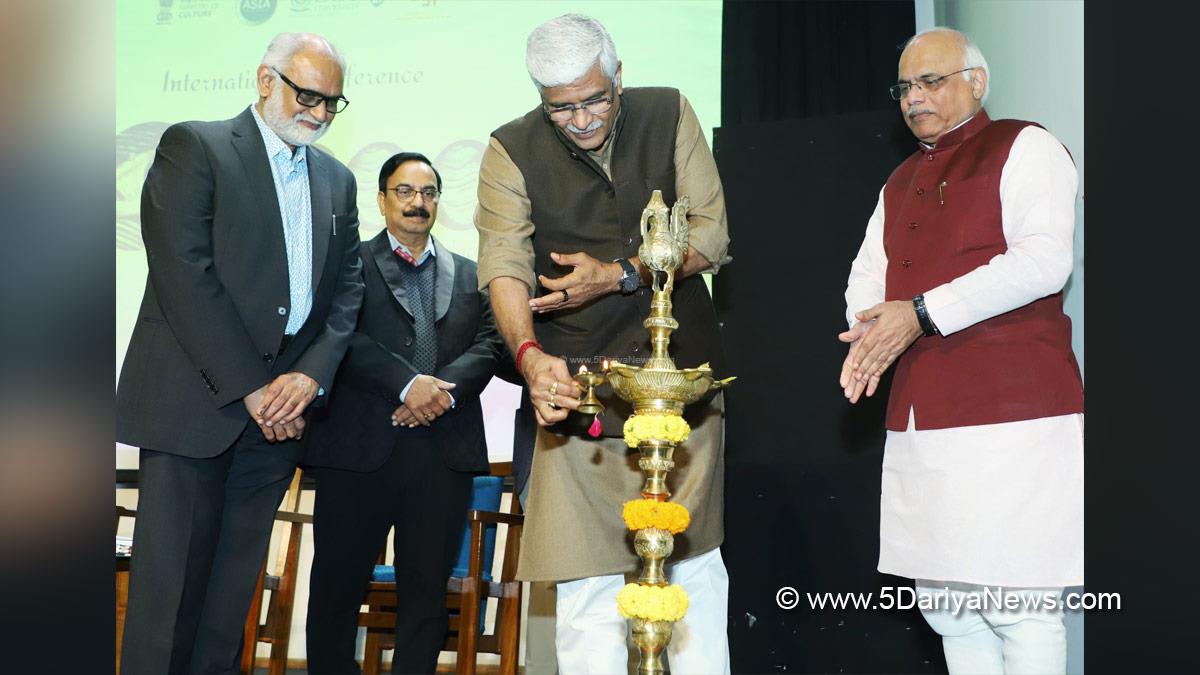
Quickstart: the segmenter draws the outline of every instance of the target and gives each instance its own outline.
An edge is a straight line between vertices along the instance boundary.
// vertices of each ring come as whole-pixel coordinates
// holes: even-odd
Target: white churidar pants
[[[917,579],[915,591],[923,617],[941,637],[949,675],[1063,675],[1066,670],[1066,636],[1061,598],[1063,588],[1003,588],[1004,593],[1020,596],[1018,609],[1004,609],[991,602],[983,605],[984,585]],[[1059,600],[1055,609],[1045,609],[1039,601],[1034,609],[1030,606],[1048,594]],[[990,587],[991,599],[998,597],[998,587]]]
[[[624,575],[604,575],[557,583],[556,647],[559,672],[563,675],[623,675],[628,672],[629,650],[627,645],[628,623],[617,611],[616,596],[626,582]],[[674,624],[671,641],[667,650],[667,660],[672,675],[729,675],[730,667],[727,632],[728,575],[718,548],[667,567],[668,580],[683,587],[688,594],[689,606],[684,619]]]

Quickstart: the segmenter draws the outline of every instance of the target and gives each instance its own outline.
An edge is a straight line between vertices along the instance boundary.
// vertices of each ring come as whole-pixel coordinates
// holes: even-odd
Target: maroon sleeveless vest
[[[910,406],[914,411],[917,429],[937,429],[1016,421],[1083,412],[1083,388],[1079,369],[1071,348],[1071,323],[1062,309],[1062,291],[949,335],[919,338],[897,361],[886,417],[886,428],[897,431],[906,430]],[[991,120],[982,109],[972,120],[939,138],[936,148],[919,150],[893,171],[884,188],[884,245],[887,256],[886,300],[906,300],[963,275],[1008,250],[1002,227],[999,182],[1012,145],[1021,130],[1036,123],[1014,120]]]

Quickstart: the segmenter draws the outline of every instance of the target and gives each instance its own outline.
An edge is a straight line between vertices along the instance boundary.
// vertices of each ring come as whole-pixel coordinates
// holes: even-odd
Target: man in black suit
[[[502,352],[486,293],[478,291],[475,263],[446,249],[429,235],[437,214],[442,179],[424,155],[402,152],[387,160],[380,171],[377,201],[387,229],[360,247],[366,293],[355,333],[337,378],[339,391],[325,410],[314,413],[304,460],[317,482],[314,516],[314,554],[307,619],[308,673],[358,673],[354,658],[358,612],[377,557],[393,524],[398,611],[392,673],[433,673],[447,632],[446,583],[461,543],[473,474],[489,470],[479,395],[496,371]]]
[[[348,344],[363,296],[354,177],[341,163],[311,147],[348,102],[342,95],[345,60],[329,42],[318,35],[284,33],[273,38],[257,71],[258,102],[230,121],[178,123],[164,131],[142,192],[141,223],[148,264],[148,283],[121,373],[117,394],[117,440],[141,448],[138,515],[122,659],[123,674],[237,673],[243,625],[266,551],[275,511],[299,461],[305,409],[329,397],[335,372]]]

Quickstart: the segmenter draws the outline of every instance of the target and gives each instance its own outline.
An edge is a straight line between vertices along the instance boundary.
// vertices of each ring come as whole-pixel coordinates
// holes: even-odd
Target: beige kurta
[[[639,453],[619,438],[593,438],[559,435],[539,427],[535,448],[517,578],[523,580],[564,580],[640,570],[640,561],[634,552],[631,534],[622,521],[622,504],[639,497],[645,476],[637,466]],[[712,550],[723,542],[724,422],[723,395],[718,395],[693,421],[692,434],[674,452],[675,468],[667,478],[672,501],[684,505],[693,516],[687,531],[674,537],[674,550],[669,560],[674,563]]]
[[[563,436],[539,428],[534,453],[518,573],[521,580],[564,580],[637,570],[639,562],[621,516],[623,503],[638,497],[645,477],[637,466],[638,453],[619,439]],[[475,224],[479,233],[478,277],[481,290],[495,278],[507,276],[523,281],[531,291],[536,285],[532,236],[535,230],[524,177],[500,142],[492,136],[481,163]],[[719,395],[705,408],[687,411],[694,431],[675,453],[676,468],[668,478],[673,500],[685,505],[693,515],[689,531],[676,537],[672,563],[704,553],[720,545],[723,539],[724,407]],[[681,94],[674,158],[676,195],[689,195],[689,243],[712,264],[705,272],[713,273],[732,259],[726,254],[729,240],[723,193],[716,165],[694,112]],[[592,156],[610,176],[610,159],[615,139]],[[605,401],[606,405],[624,406],[623,401]]]

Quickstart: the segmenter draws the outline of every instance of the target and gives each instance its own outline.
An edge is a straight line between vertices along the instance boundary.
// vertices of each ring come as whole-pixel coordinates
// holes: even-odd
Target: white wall
[[[1084,197],[1085,193],[1083,97],[1084,93],[1083,28],[1084,4],[1083,0],[941,0],[933,2],[936,23],[965,32],[978,44],[989,63],[991,87],[987,108],[992,119],[1015,118],[1036,121],[1044,126],[1066,146],[1074,158],[1079,176],[1076,213],[1075,267],[1065,295],[1065,308],[1073,323],[1073,346],[1082,370],[1084,358]],[[918,30],[929,26],[919,25],[928,12],[918,11]],[[918,0],[916,8],[928,7],[930,0]]]
[[[1015,118],[1039,122],[1065,145],[1075,160],[1079,178],[1076,206],[1075,266],[1065,292],[1065,310],[1073,322],[1073,347],[1082,370],[1084,366],[1084,196],[1085,192],[1083,99],[1084,91],[1084,4],[1082,0],[915,0],[917,31],[937,25],[951,27],[970,35],[988,60],[991,82],[987,109],[992,119]],[[1067,672],[1074,675],[1084,673],[1083,634],[1084,619],[1081,613],[1066,614],[1068,646]],[[1067,589],[1082,592],[1081,588]]]

